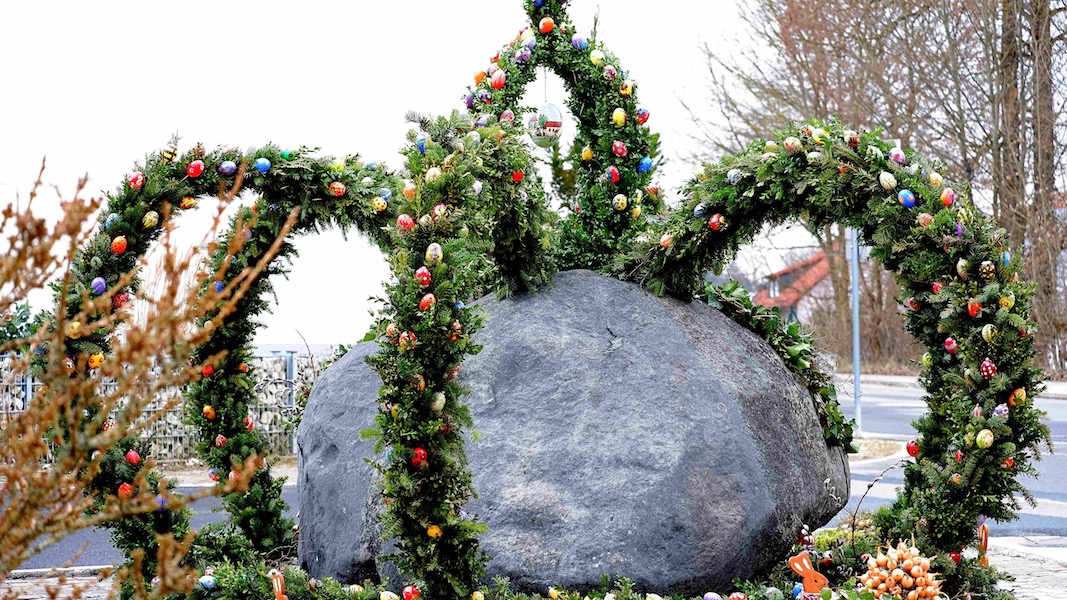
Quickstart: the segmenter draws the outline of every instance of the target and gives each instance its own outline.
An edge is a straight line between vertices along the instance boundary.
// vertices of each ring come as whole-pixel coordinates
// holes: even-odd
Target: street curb
[[[1067,567],[1067,560],[1058,559],[1042,552],[1039,547],[1030,547],[1022,546],[1012,543],[998,542],[996,537],[990,537],[989,542],[990,549],[1000,554],[1004,554],[1021,558],[1037,560],[1043,563],[1052,563],[1063,567]]]
[[[94,565],[90,566],[81,566],[62,568],[50,568],[13,570],[5,578],[19,580],[25,579],[54,578],[64,574],[67,577],[98,577],[104,569],[112,569],[114,565]]]
[[[895,376],[861,375],[861,385],[873,385],[919,389],[923,389],[917,379],[909,376]],[[1067,383],[1055,381],[1057,382],[1045,382],[1046,386],[1053,384],[1036,396],[1039,400],[1055,400],[1060,401],[1067,400]],[[852,384],[852,373],[838,373],[834,374],[835,383],[840,387]]]

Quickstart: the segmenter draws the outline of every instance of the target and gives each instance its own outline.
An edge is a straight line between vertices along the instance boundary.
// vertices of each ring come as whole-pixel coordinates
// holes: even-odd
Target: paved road
[[[1025,478],[1024,483],[1038,501],[1037,507],[1024,506],[1019,520],[1011,523],[991,523],[991,536],[1054,535],[1067,537],[1067,459],[1067,400],[1042,400],[1039,396],[1036,406],[1047,412],[1053,441],[1060,454],[1046,454],[1037,465],[1040,472],[1040,478]],[[865,385],[862,389],[863,433],[903,440],[913,439],[916,434],[910,422],[925,412],[925,405],[920,399],[923,390],[913,388]],[[885,469],[896,463],[895,458],[854,464],[852,468],[852,493],[847,510],[853,509],[869,484]],[[896,469],[886,474],[871,490],[863,504],[863,508],[873,508],[889,502],[894,498],[896,487],[902,485],[902,470]],[[854,416],[851,389],[840,389],[843,412],[850,417]]]
[[[993,536],[1017,536],[1035,534],[1067,536],[1067,475],[1067,400],[1039,400],[1037,405],[1048,412],[1054,440],[1065,454],[1047,456],[1039,465],[1042,475],[1038,480],[1027,480],[1026,485],[1039,500],[1037,508],[1025,508],[1020,520],[1012,523],[990,525]],[[910,422],[926,410],[920,399],[921,389],[869,385],[864,387],[863,404],[864,433],[906,440],[915,436]],[[74,563],[78,565],[96,565],[117,563],[120,559],[119,553],[109,544],[106,532],[96,530],[81,532],[42,552],[25,563],[21,568],[45,568],[69,562],[84,545],[84,551]],[[852,495],[847,510],[853,508],[871,481],[897,460],[889,459],[864,462],[852,466]],[[864,508],[873,508],[892,501],[896,487],[902,484],[902,471],[898,469],[889,473],[872,490],[863,504]],[[222,519],[225,515],[210,511],[220,503],[216,498],[204,498],[194,505],[193,527],[198,528],[209,522]],[[290,506],[289,516],[295,516],[297,497],[295,486],[285,486],[283,497]],[[844,412],[851,418],[852,404],[849,390],[841,389]],[[192,493],[190,489],[178,489],[184,493]]]

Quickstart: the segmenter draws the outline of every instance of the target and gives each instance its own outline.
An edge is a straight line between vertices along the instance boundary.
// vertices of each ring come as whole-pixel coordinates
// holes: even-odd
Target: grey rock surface
[[[843,449],[826,447],[812,399],[765,342],[706,304],[656,298],[632,284],[585,271],[560,272],[551,289],[509,300],[481,299],[487,325],[477,335],[485,350],[464,362],[461,380],[473,391],[468,399],[481,440],[466,447],[479,496],[467,506],[490,527],[481,542],[492,558],[489,575],[509,577],[516,588],[543,592],[549,584],[581,589],[598,586],[602,574],[630,576],[646,592],[695,594],[729,588],[732,578],[749,576],[784,555],[803,523],[816,528],[834,516],[849,498],[848,462]],[[299,430],[300,562],[314,576],[357,581],[381,571],[373,559],[380,551],[376,522],[379,500],[367,491],[372,485],[371,444],[358,441],[358,432],[372,423],[380,381],[362,360],[378,346],[362,343],[317,380]]]

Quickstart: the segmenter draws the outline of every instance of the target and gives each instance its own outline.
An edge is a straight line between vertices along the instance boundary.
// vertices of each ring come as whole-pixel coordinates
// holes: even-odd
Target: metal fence
[[[314,379],[314,363],[311,356],[287,352],[255,357],[251,363],[249,374],[255,384],[254,389],[258,402],[252,406],[249,416],[255,421],[257,428],[266,434],[272,452],[278,455],[295,454],[295,431],[286,431],[286,423],[294,413],[294,391],[302,382]],[[159,419],[142,433],[152,455],[160,460],[179,460],[192,458],[196,455],[194,447],[199,438],[198,429],[184,422],[183,408],[180,400],[173,408],[165,409],[166,405],[182,393],[178,388],[163,390],[148,406],[146,414],[159,414]],[[31,407],[34,394],[43,384],[30,376],[14,372],[10,365],[12,357],[4,355],[0,357],[0,413],[4,421]],[[114,382],[104,382],[103,387],[113,389]]]

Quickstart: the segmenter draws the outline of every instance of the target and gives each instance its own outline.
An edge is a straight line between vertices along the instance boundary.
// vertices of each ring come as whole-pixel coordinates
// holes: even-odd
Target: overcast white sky
[[[173,132],[181,135],[183,150],[199,140],[209,147],[225,144],[246,148],[272,142],[285,146],[320,146],[324,154],[356,153],[400,169],[399,149],[410,126],[402,119],[407,109],[441,115],[458,106],[474,72],[485,67],[491,54],[527,23],[519,0],[431,2],[423,0],[397,0],[385,2],[5,2],[0,22],[0,201],[6,203],[27,192],[44,155],[48,160],[47,181],[69,191],[80,174],[90,174],[90,191],[112,190],[140,157],[165,145]],[[639,99],[653,113],[648,125],[662,134],[663,149],[672,161],[660,174],[663,187],[678,187],[695,166],[677,158],[691,149],[689,117],[678,99],[703,98],[706,81],[702,43],[724,48],[736,32],[736,10],[732,2],[572,0],[570,12],[578,29],[588,32],[599,9],[599,36],[639,85]],[[257,344],[299,343],[298,330],[312,343],[342,343],[362,337],[370,322],[368,297],[377,293],[388,272],[382,259],[356,234],[345,242],[337,231],[297,240],[300,253],[290,280],[276,282],[279,301],[257,338]],[[182,217],[182,230],[191,239],[200,239],[207,211]],[[547,93],[539,80],[528,89],[531,104],[540,104]],[[563,108],[563,90],[550,80],[546,98]],[[41,203],[55,205],[54,195],[46,194]]]

